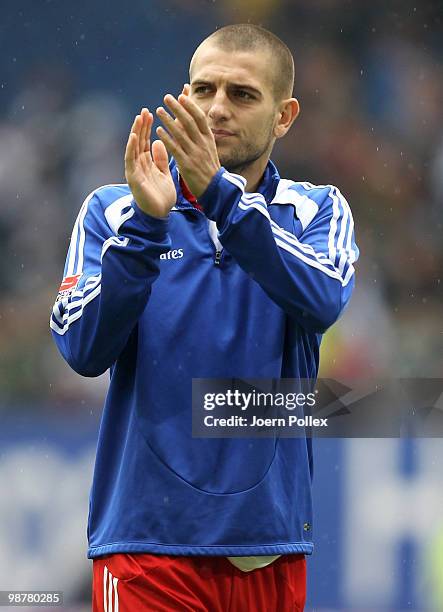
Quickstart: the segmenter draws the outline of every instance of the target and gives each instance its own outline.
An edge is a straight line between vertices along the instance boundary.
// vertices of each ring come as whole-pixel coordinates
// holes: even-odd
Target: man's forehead
[[[191,61],[190,71],[191,81],[212,81],[218,79],[238,83],[248,84],[256,88],[262,88],[270,85],[269,54],[262,51],[253,52],[247,51],[227,51],[209,43],[205,43],[197,49]]]

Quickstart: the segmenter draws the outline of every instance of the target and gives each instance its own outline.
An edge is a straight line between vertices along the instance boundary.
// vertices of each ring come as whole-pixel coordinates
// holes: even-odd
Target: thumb
[[[168,154],[166,148],[164,144],[161,140],[155,140],[152,144],[152,157],[154,162],[157,167],[163,174],[169,174],[168,158]]]

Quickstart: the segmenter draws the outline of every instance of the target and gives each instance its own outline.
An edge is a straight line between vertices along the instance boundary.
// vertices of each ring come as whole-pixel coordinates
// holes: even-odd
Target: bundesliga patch
[[[81,274],[76,274],[78,275],[68,276],[64,278],[59,288],[58,294],[58,298],[69,296],[76,287],[81,276]]]

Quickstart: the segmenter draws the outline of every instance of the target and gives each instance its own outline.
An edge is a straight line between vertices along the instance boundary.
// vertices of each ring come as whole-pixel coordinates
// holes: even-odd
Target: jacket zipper
[[[214,265],[219,266],[221,262],[222,254],[222,250],[218,250],[211,237],[209,232],[207,229],[207,233],[211,243],[212,243],[215,251]],[[189,206],[184,207],[180,210],[185,211],[191,211],[192,213],[196,213],[201,215],[206,218],[205,219],[207,223],[207,219],[203,212],[197,208],[189,204]],[[181,209],[174,209],[178,211]]]

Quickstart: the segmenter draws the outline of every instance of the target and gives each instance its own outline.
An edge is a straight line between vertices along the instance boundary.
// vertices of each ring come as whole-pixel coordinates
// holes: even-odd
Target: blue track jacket
[[[358,256],[349,205],[336,187],[281,179],[274,164],[269,161],[258,193],[245,193],[246,180],[221,168],[199,201],[205,213],[192,206],[183,196],[174,159],[170,165],[177,191],[177,202],[166,219],[154,218],[139,210],[126,184],[102,186],[86,198],[74,226],[61,287],[51,318],[51,329],[60,352],[75,371],[85,376],[98,376],[110,368],[110,385],[101,421],[88,521],[89,557],[118,552],[140,552],[165,554],[247,556],[313,552],[311,493],[312,459],[310,438],[212,439],[191,438],[191,378],[317,378],[321,334],[336,321],[350,297],[354,282],[354,263]],[[208,219],[216,222],[219,242],[211,238]]]

